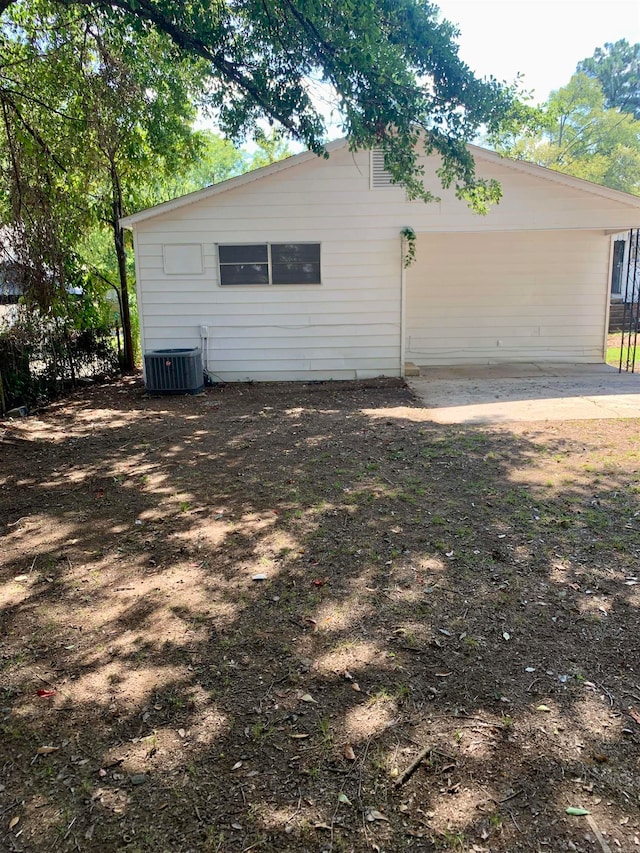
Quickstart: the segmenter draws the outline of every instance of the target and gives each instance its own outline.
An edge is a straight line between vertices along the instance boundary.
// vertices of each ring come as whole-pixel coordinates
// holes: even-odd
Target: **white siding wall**
[[[407,201],[399,188],[369,190],[369,153],[352,154],[341,148],[328,161],[315,159],[140,223],[134,230],[144,350],[199,345],[201,324],[209,327],[208,365],[211,372],[225,380],[352,378],[400,375],[400,229],[411,225],[417,232],[478,231],[487,232],[558,228],[626,228],[636,212],[618,202],[596,196],[496,164],[478,161],[479,173],[496,177],[503,183],[504,199],[487,217],[476,216],[450,193],[443,193],[442,201],[428,205]],[[318,286],[220,287],[218,278],[217,243],[290,242],[321,242],[322,284]],[[163,271],[163,244],[193,243],[202,245],[204,272],[170,276]],[[496,289],[491,272],[497,257],[488,244],[482,249],[475,260],[477,289],[488,287],[493,295],[490,301],[500,316],[502,292]],[[459,299],[464,299],[464,290],[456,292],[439,281],[434,291],[454,318],[460,315]],[[548,279],[547,291],[558,288],[563,303],[580,302],[580,294],[564,295],[567,276]],[[602,276],[601,291],[606,286],[600,240],[597,251],[588,255],[597,266],[594,277]],[[437,191],[433,162],[426,161],[428,179]],[[589,316],[592,327],[601,322],[601,311]],[[588,306],[598,301],[589,289]],[[543,323],[542,319],[521,324],[528,327]],[[419,265],[427,262],[419,246]],[[584,237],[584,245],[595,239],[593,234]],[[545,230],[542,241],[554,238]],[[407,316],[415,309],[409,300]]]
[[[602,362],[610,239],[601,233],[582,231],[554,231],[517,233],[422,235],[418,242],[418,261],[407,276],[407,358],[419,365],[437,365],[462,363],[489,364],[502,361],[541,361]]]

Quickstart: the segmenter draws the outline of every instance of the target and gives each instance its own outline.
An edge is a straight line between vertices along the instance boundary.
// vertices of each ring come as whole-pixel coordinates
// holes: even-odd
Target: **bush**
[[[62,393],[66,388],[75,386],[79,379],[93,378],[116,375],[118,371],[118,355],[111,329],[102,326],[79,328],[72,320],[43,314],[36,309],[19,306],[13,322],[0,331],[0,375],[6,409],[21,405],[31,405],[44,402]]]

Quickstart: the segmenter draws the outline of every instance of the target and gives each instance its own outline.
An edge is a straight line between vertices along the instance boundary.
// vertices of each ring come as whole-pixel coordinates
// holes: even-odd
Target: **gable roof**
[[[139,223],[235,189],[316,159],[318,155],[311,151],[305,151],[268,165],[159,204],[123,218],[119,221],[122,227],[130,228]],[[468,146],[475,159],[498,164],[511,169],[531,175],[536,178],[546,180],[611,200],[633,208],[640,208],[640,197],[559,172],[555,170],[522,160],[508,158],[482,147],[470,144]],[[347,147],[348,139],[343,138],[327,144],[324,149],[329,153]]]

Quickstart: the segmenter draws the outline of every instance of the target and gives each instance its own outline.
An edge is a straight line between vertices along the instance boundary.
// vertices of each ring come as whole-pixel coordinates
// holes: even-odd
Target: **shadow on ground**
[[[422,420],[410,391],[394,383],[221,387],[194,398],[148,399],[135,381],[94,389],[50,408],[38,417],[0,426],[1,633],[0,843],[10,851],[137,851],[592,850],[602,843],[630,851],[639,842],[640,678],[638,558],[640,554],[638,422],[632,420],[491,428],[440,426]],[[590,816],[567,816],[570,805],[589,809]],[[422,752],[424,758],[406,781],[402,775]]]

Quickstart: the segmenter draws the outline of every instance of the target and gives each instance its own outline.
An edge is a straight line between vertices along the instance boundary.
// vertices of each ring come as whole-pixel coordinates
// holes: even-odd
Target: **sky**
[[[492,75],[498,79],[513,82],[520,71],[524,76],[524,89],[533,90],[535,103],[542,103],[551,91],[567,84],[579,61],[592,55],[596,47],[625,38],[631,43],[640,42],[640,0],[433,0],[446,19],[457,25],[461,35],[458,40],[460,57],[481,77]]]

